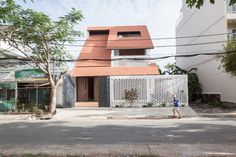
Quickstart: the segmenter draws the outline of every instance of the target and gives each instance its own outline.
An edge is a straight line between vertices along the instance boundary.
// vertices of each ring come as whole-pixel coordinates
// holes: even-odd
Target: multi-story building
[[[149,56],[149,49],[153,49],[153,44],[152,42],[146,26],[115,26],[111,27],[89,27],[88,30],[89,36],[86,41],[80,53],[78,60],[75,65],[71,73],[76,79],[76,106],[95,106],[108,107],[110,102],[109,101],[109,96],[110,92],[109,87],[109,78],[110,76],[153,75],[159,75],[159,70],[155,63],[150,63],[152,62],[143,59]]]
[[[179,45],[184,45],[182,46],[177,46],[176,51],[177,55],[183,54],[208,53],[220,53],[224,51],[224,46],[227,40],[232,38],[236,34],[231,34],[236,32],[236,5],[228,6],[228,1],[224,0],[218,0],[214,2],[216,3],[211,5],[209,1],[205,1],[204,5],[200,9],[192,8],[187,7],[185,0],[182,1],[183,5],[181,11],[181,15],[177,21],[176,30],[176,37],[177,35],[176,44]],[[208,94],[216,94],[220,95],[222,101],[231,102],[236,102],[236,78],[227,73],[223,72],[223,69],[219,69],[221,62],[220,63],[221,58],[217,55],[204,56],[199,56],[184,58],[176,58],[176,64],[182,68],[187,69],[194,68],[198,68],[197,73],[203,88],[203,93]],[[187,37],[185,38],[178,38],[180,37]]]

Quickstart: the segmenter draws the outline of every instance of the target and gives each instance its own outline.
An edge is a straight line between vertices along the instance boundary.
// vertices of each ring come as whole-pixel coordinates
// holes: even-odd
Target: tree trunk
[[[51,99],[50,104],[50,112],[53,114],[57,113],[56,112],[56,94],[57,90],[56,86],[51,86],[50,101]]]

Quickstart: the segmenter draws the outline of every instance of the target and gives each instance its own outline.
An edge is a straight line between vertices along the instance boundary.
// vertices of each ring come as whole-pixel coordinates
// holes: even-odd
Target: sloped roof
[[[109,34],[107,44],[107,49],[151,49],[153,48],[153,44],[148,31],[147,26],[143,25],[140,25],[136,26],[119,26],[101,27],[102,26],[96,27],[88,27],[88,29],[87,29],[89,32],[94,31],[109,31]],[[118,37],[118,33],[120,32],[140,32],[141,36],[139,37],[124,37],[122,38]]]
[[[111,27],[110,29],[107,46],[107,49],[151,49],[153,48],[153,44],[149,34],[148,30],[146,26],[118,26],[116,27]],[[139,37],[127,37],[119,38],[118,35],[119,32],[140,32],[141,36]]]
[[[88,59],[103,59],[107,60],[111,59],[111,50],[107,50],[106,47],[107,43],[108,35],[99,35],[97,36],[91,36],[87,38],[81,51],[80,54],[79,58],[80,60],[76,62],[75,67],[105,67],[103,66],[108,67],[111,65],[110,61],[105,61],[87,60]],[[85,61],[81,61],[84,59],[86,59]]]
[[[71,75],[75,77],[96,76],[105,76],[138,75],[159,75],[158,67],[155,65],[136,67],[111,67],[111,49],[146,49],[153,48],[152,42],[146,26],[112,26],[110,27],[88,27],[88,32],[104,31],[100,34],[90,34],[90,35],[85,42],[83,47],[80,53],[80,55],[71,73]],[[140,37],[126,37],[120,38],[117,36],[119,32],[128,32],[131,31],[139,31],[141,35]]]

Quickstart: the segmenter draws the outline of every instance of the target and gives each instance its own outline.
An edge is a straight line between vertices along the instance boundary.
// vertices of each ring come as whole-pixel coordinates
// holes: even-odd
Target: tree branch
[[[34,57],[32,57],[27,54],[22,50],[18,47],[20,47],[18,43],[12,40],[8,39],[8,44],[20,52],[27,58],[31,61],[44,72],[47,74],[48,73],[37,61],[32,58]]]

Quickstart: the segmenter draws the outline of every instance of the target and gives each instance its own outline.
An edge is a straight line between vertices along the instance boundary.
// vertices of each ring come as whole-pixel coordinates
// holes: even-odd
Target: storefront
[[[17,99],[18,103],[27,104],[34,104],[39,106],[42,107],[46,105],[49,105],[50,97],[47,95],[50,95],[50,85],[48,81],[47,76],[42,70],[38,69],[23,69],[25,70],[21,70],[15,71],[15,79],[17,83]]]
[[[46,74],[42,70],[38,69],[23,69],[25,70],[0,71],[0,111],[10,111],[14,109],[18,103],[21,104],[37,105],[39,108],[43,108],[45,106],[49,105],[50,99],[50,91],[51,87]],[[73,107],[75,99],[74,96],[75,84],[73,79],[69,76],[65,76],[63,83],[60,84],[57,90],[57,96],[56,100],[57,106],[69,107]]]
[[[0,111],[7,111],[12,110],[14,106],[16,103],[16,83],[14,79],[14,71],[0,71]]]

